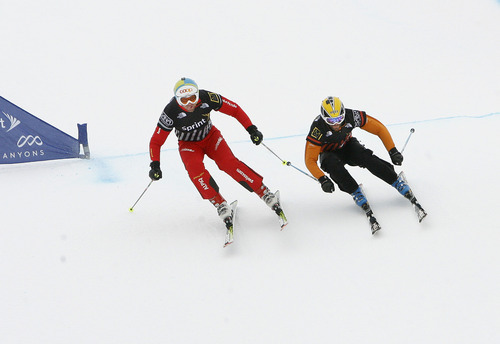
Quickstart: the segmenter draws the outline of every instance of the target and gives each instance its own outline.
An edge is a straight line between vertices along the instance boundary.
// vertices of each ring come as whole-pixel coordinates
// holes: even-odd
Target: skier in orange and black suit
[[[396,188],[400,193],[413,203],[417,201],[403,175],[398,176],[392,164],[379,158],[371,150],[364,147],[352,134],[353,129],[358,127],[378,136],[382,141],[394,165],[401,165],[403,161],[403,156],[397,149],[388,130],[381,122],[362,111],[346,109],[338,97],[327,97],[322,102],[320,115],[316,117],[308,133],[305,151],[305,164],[313,176],[318,179],[324,192],[333,192],[335,188],[331,178],[342,191],[351,194],[357,205],[363,208],[366,212],[371,211],[365,196],[358,184],[345,167],[346,164],[366,168],[374,175]],[[322,172],[324,171],[330,175],[331,179]],[[321,166],[317,167],[318,158]]]

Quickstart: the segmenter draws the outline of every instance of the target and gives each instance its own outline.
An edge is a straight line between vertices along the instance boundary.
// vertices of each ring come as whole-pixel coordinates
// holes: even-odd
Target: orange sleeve
[[[306,166],[313,176],[317,179],[318,179],[325,175],[321,169],[319,168],[317,163],[319,155],[321,151],[321,146],[312,144],[312,143],[306,141],[305,154],[305,162]]]
[[[380,138],[384,145],[387,151],[389,151],[396,146],[395,145],[393,140],[387,128],[379,121],[371,116],[367,115],[367,120],[364,126],[360,128],[371,133],[372,134],[376,135]]]

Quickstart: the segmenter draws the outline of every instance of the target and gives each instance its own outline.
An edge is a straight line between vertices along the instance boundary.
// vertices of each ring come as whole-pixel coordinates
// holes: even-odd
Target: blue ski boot
[[[392,185],[400,194],[410,199],[412,195],[411,190],[411,189],[407,183],[404,175],[402,171],[396,180]],[[411,195],[406,196],[409,192]]]
[[[381,227],[376,219],[373,214],[373,212],[370,207],[360,185],[356,191],[351,194],[355,203],[359,206],[364,210],[370,225],[372,234],[375,234],[379,229],[380,231]]]
[[[353,199],[358,206],[363,207],[363,205],[367,203],[367,200],[360,186],[358,189],[350,195],[354,198]]]
[[[423,208],[419,203],[413,193],[410,187],[407,182],[406,178],[403,172],[400,172],[396,181],[391,185],[402,195],[410,201],[413,206],[418,218],[420,223],[427,215],[426,211]]]

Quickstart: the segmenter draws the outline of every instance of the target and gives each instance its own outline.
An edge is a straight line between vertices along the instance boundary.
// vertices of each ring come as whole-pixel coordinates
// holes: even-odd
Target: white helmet
[[[177,81],[174,87],[174,91],[175,97],[177,101],[180,106],[184,106],[190,104],[197,104],[199,99],[199,90],[198,86],[194,80],[184,77]]]

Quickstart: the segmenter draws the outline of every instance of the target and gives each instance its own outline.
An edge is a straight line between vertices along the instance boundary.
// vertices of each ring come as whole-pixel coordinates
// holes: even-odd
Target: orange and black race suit
[[[313,121],[306,139],[305,158],[305,164],[313,176],[318,179],[328,173],[332,179],[342,191],[352,193],[358,188],[358,184],[345,168],[345,164],[366,168],[373,174],[391,185],[397,178],[393,165],[375,156],[372,151],[364,147],[352,134],[353,129],[358,127],[379,137],[388,151],[396,147],[388,130],[381,122],[362,111],[346,109],[345,119],[339,132],[334,130],[319,116]],[[318,167],[318,158],[320,163]]]
[[[237,119],[244,128],[248,128],[252,123],[248,116],[239,105],[216,93],[200,89],[199,94],[200,99],[194,112],[188,112],[179,106],[175,98],[171,99],[164,109],[161,115],[155,131],[150,141],[150,157],[152,161],[160,161],[160,149],[173,129],[178,138],[180,156],[191,180],[204,199],[210,199],[216,196],[219,190],[217,185],[202,161],[205,155],[214,160],[218,167],[250,191],[261,192],[263,178],[244,163],[235,157],[219,130],[213,125],[210,116],[212,110],[221,112]]]

